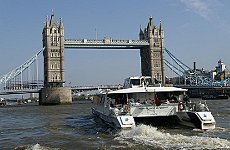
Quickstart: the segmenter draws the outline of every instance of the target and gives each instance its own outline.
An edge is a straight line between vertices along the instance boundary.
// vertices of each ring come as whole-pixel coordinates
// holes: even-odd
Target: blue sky
[[[98,38],[111,37],[114,39],[138,39],[139,26],[146,27],[149,16],[153,16],[154,25],[159,26],[160,20],[162,20],[165,32],[165,46],[175,55],[186,64],[191,67],[196,60],[198,68],[212,69],[216,66],[219,59],[222,59],[229,70],[230,66],[230,8],[230,0],[156,0],[152,1],[148,0],[118,0],[114,1],[110,0],[67,0],[69,1],[45,0],[1,0],[0,11],[0,53],[0,75],[5,74],[26,61],[42,48],[42,38],[41,34],[46,15],[50,18],[51,10],[54,9],[55,16],[56,20],[63,19],[65,31],[65,38],[95,38],[95,29],[97,30]],[[140,58],[139,51],[106,50],[65,50],[65,78],[67,83],[71,82],[73,86],[76,85],[122,84],[124,79],[129,76],[141,74],[140,67]]]

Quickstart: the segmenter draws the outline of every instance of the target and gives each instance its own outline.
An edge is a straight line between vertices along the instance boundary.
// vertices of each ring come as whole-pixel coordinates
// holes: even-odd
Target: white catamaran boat
[[[204,130],[213,129],[215,128],[215,120],[208,108],[206,103],[193,103],[189,101],[187,96],[185,95],[186,89],[179,88],[173,87],[162,87],[159,85],[153,85],[152,82],[151,77],[145,76],[141,76],[137,77],[131,77],[126,79],[124,85],[124,89],[121,89],[113,91],[102,91],[98,98],[94,100],[95,105],[92,108],[92,113],[100,118],[110,125],[116,128],[131,128],[135,127],[136,123],[143,123],[147,124],[165,126],[165,125],[170,126],[174,124],[179,124],[187,126]]]

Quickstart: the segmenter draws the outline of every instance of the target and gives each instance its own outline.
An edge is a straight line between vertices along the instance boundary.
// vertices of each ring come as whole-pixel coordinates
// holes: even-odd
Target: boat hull
[[[178,112],[177,115],[180,120],[178,123],[185,126],[193,128],[195,128],[203,130],[208,130],[213,129],[215,128],[215,124],[216,124],[215,120],[211,113],[212,112]]]
[[[119,116],[112,115],[108,115],[97,109],[93,108],[92,109],[92,113],[97,117],[98,117],[104,121],[104,122],[112,127],[117,128],[131,128],[135,127],[135,122],[133,116],[127,115],[117,115]]]

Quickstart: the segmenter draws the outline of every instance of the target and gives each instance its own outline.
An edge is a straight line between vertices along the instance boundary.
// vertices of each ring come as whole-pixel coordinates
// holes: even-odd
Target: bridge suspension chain
[[[37,62],[38,56],[39,56],[42,51],[43,53],[44,48],[40,50],[39,49],[39,53],[38,51],[34,56],[29,59],[24,63],[11,71],[4,75],[0,76],[0,83],[5,84],[7,83],[5,82],[7,82],[14,79],[18,76],[21,75],[21,83],[22,81],[22,75],[23,71],[30,67],[36,60]],[[37,73],[38,75],[38,72]]]

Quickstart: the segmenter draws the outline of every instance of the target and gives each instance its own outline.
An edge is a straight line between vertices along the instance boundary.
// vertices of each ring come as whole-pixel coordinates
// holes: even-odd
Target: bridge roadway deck
[[[35,89],[37,90],[18,90],[12,91],[14,90],[10,91],[12,90],[2,91],[0,91],[0,95],[5,95],[18,94],[22,94],[35,93],[39,93],[40,89]]]
[[[187,89],[229,89],[230,91],[230,86],[201,86],[187,85],[175,85],[173,86]]]
[[[188,94],[195,95],[195,96],[199,96],[203,94],[208,94],[223,93],[223,92],[229,95],[230,95],[230,86],[217,87],[213,86],[198,86],[180,85],[175,85],[175,87],[178,87],[188,89]],[[101,89],[120,89],[123,87],[120,85],[101,85],[97,86],[81,86],[71,87],[72,91],[74,92],[89,91]],[[17,90],[13,91],[13,90],[0,91],[0,95],[20,94],[35,93],[39,93],[40,91],[40,89],[25,89],[23,90]]]
[[[71,88],[73,92],[78,91],[89,91],[101,89],[119,89],[123,87],[120,85],[100,85],[98,86],[81,86],[71,87]],[[21,90],[10,90],[0,91],[0,95],[4,95],[19,94],[35,93],[39,93],[40,91],[40,89],[25,89]]]
[[[218,95],[225,94],[230,96],[230,86],[196,86],[182,85],[178,85],[175,87],[178,87],[188,89],[188,92],[187,93],[189,97],[194,98],[199,98],[205,95]]]

